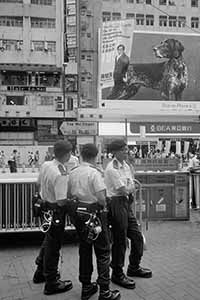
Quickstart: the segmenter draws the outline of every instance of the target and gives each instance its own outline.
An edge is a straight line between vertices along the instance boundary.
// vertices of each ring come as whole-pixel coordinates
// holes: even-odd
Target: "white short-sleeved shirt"
[[[81,202],[90,203],[94,203],[98,201],[97,196],[96,198],[96,193],[102,191],[106,189],[106,187],[103,179],[103,175],[101,171],[99,170],[94,166],[86,162],[82,162],[79,166],[71,170],[69,174],[68,186],[69,192],[71,195],[77,197]]]
[[[116,158],[113,158],[111,162],[109,162],[105,170],[104,175],[105,182],[107,190],[107,196],[110,197],[115,196],[119,196],[119,192],[117,190],[122,187],[125,187],[128,191],[133,192],[134,186],[134,180],[133,182],[134,177],[133,173],[129,165],[128,165],[124,160],[122,165]]]
[[[51,203],[55,203],[57,201],[62,200],[67,198],[67,173],[64,165],[59,162],[55,159],[51,160],[53,161],[48,161],[44,162],[41,168],[38,179],[38,183],[40,186],[40,194],[42,199]]]

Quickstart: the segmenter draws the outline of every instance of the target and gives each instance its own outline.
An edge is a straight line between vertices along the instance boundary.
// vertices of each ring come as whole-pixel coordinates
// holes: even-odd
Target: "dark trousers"
[[[41,246],[39,254],[37,258],[36,259],[36,263],[38,267],[38,270],[42,272],[44,275],[46,282],[52,282],[56,281],[56,275],[58,271],[58,267],[60,251],[62,245],[64,233],[65,219],[63,215],[61,224],[57,225],[56,226],[53,222],[51,225],[50,229],[45,233],[45,237]]]
[[[110,94],[108,97],[108,99],[118,99],[116,98],[120,97],[121,94],[126,85],[124,81],[123,82],[123,78],[119,78],[116,80],[114,80],[114,85]]]
[[[143,238],[132,209],[131,205],[126,198],[127,197],[113,197],[110,204],[110,217],[112,228],[113,241],[112,248],[112,259],[111,266],[115,275],[120,276],[123,272],[124,263],[125,259],[125,255],[127,242],[127,238],[129,238],[131,242],[131,248],[129,258],[129,268],[134,270],[138,268],[143,254]]]
[[[107,222],[107,213],[101,213],[97,215],[100,219],[102,224],[102,231],[99,235],[97,239],[91,243],[87,242],[84,235],[84,229],[85,225],[83,220],[76,215],[73,219],[73,222],[76,228],[77,232],[79,236],[79,279],[82,284],[90,284],[93,270],[93,260],[92,262],[93,254],[93,247],[95,252],[97,264],[97,268],[98,276],[97,283],[101,286],[106,286],[108,287],[110,279],[109,271],[110,259],[110,241]]]

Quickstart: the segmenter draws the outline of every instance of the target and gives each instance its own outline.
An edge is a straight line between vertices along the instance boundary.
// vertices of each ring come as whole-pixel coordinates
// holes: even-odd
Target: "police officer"
[[[98,290],[97,283],[100,287],[99,300],[112,300],[120,299],[120,294],[118,290],[112,291],[109,288],[109,283],[110,279],[109,275],[110,253],[110,246],[107,222],[107,213],[105,212],[106,198],[105,190],[106,190],[101,171],[96,168],[96,162],[98,151],[97,147],[93,144],[86,144],[82,146],[81,153],[82,161],[79,166],[71,170],[69,176],[68,189],[71,196],[77,198],[80,206],[91,208],[95,206],[100,209],[97,215],[101,222],[102,230],[96,240],[89,242],[84,234],[85,223],[76,212],[74,216],[74,224],[77,230],[80,239],[79,248],[79,279],[82,284],[81,300],[87,300]],[[97,282],[91,282],[91,278],[93,270],[92,257],[92,250],[93,246],[96,255],[98,276]]]
[[[67,191],[67,175],[64,163],[69,160],[71,153],[72,147],[71,143],[64,141],[57,141],[54,146],[54,152],[55,158],[51,161],[45,161],[41,168],[38,179],[38,189],[39,189],[41,198],[46,202],[49,209],[53,209],[56,215],[56,221],[54,218],[48,231],[46,232],[44,240],[41,247],[39,255],[36,259],[37,268],[34,274],[33,281],[35,283],[45,282],[44,294],[48,295],[66,292],[72,288],[72,283],[70,280],[64,281],[59,280],[60,276],[58,270],[59,254],[64,233],[65,221],[65,213],[63,213],[63,207],[66,203]]]
[[[135,284],[134,280],[130,279],[124,274],[123,270],[126,248],[126,242],[127,236],[131,241],[131,248],[127,273],[128,276],[133,277],[143,277],[148,278],[153,276],[151,270],[140,267],[140,262],[143,255],[143,238],[132,210],[132,194],[134,190],[134,186],[133,175],[129,166],[126,162],[128,155],[128,148],[124,140],[118,139],[120,140],[114,140],[110,145],[110,150],[114,156],[111,162],[109,162],[105,170],[105,182],[107,189],[108,196],[110,199],[110,213],[113,237],[112,254],[112,259],[111,266],[113,270],[112,271],[111,281],[125,288],[131,289],[135,288]]]

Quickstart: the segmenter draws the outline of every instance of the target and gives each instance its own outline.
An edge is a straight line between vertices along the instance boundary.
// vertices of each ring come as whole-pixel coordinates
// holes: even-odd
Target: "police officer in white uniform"
[[[67,193],[67,175],[64,163],[69,160],[71,153],[72,147],[71,143],[64,141],[57,141],[54,146],[54,152],[55,158],[51,161],[45,161],[41,168],[38,179],[38,188],[41,198],[46,202],[49,209],[53,209],[59,219],[58,225],[54,220],[51,224],[50,229],[46,232],[44,240],[41,247],[39,255],[36,259],[37,268],[34,274],[33,281],[35,283],[45,282],[44,294],[48,295],[66,292],[72,288],[72,282],[69,280],[63,281],[59,280],[60,276],[58,271],[59,253],[60,251],[64,233],[65,221],[65,213],[63,207],[66,203]]]
[[[98,290],[97,283],[100,287],[99,300],[112,300],[120,299],[120,294],[118,290],[112,291],[109,288],[110,277],[109,275],[110,253],[110,245],[107,221],[107,212],[105,212],[106,200],[106,194],[105,192],[106,188],[104,183],[102,171],[96,168],[96,162],[98,151],[97,147],[93,144],[84,144],[81,150],[81,155],[82,161],[79,166],[71,170],[69,177],[68,189],[71,196],[77,198],[80,205],[92,211],[95,206],[98,212],[97,215],[101,222],[102,226],[102,230],[96,240],[89,243],[84,233],[85,222],[80,217],[77,213],[74,216],[74,224],[77,230],[80,239],[79,248],[79,279],[82,284],[82,289],[81,300],[87,300]],[[97,282],[91,282],[91,278],[93,270],[92,257],[92,250],[93,246],[97,261],[97,267],[98,277]]]
[[[135,217],[133,213],[132,206],[134,186],[133,175],[130,167],[126,162],[128,155],[128,148],[124,140],[118,139],[120,140],[114,140],[110,145],[110,151],[113,153],[114,157],[111,162],[109,162],[105,170],[105,182],[107,189],[107,195],[110,199],[110,213],[113,237],[112,254],[112,259],[111,266],[113,270],[111,279],[114,283],[126,288],[131,289],[135,288],[135,282],[124,274],[123,270],[125,258],[126,246],[126,242],[127,236],[131,241],[131,248],[127,275],[131,277],[143,277],[148,278],[152,276],[151,270],[140,267],[140,263],[143,253],[143,238]]]

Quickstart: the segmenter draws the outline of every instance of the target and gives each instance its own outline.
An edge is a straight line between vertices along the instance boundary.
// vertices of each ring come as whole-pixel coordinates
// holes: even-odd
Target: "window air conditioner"
[[[35,43],[31,42],[31,51],[34,51],[34,44]]]
[[[64,103],[58,102],[56,105],[56,111],[63,111],[64,109]]]
[[[44,43],[44,50],[47,51],[48,51],[48,44],[46,40]]]
[[[4,42],[1,38],[0,43],[0,50],[3,51],[5,49],[4,44]]]
[[[19,41],[17,41],[17,50],[21,50],[21,42]]]

